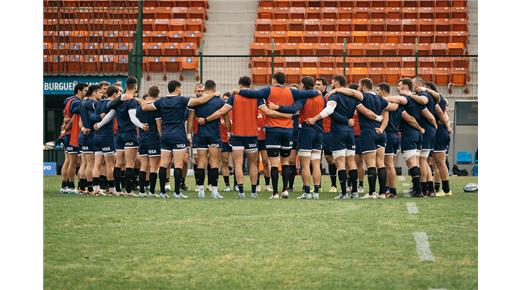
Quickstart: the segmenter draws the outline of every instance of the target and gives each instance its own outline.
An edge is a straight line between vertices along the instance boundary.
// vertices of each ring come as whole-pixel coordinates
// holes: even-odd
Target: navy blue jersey
[[[348,126],[348,119],[351,119],[353,116],[357,106],[361,104],[359,100],[353,97],[344,95],[340,93],[336,93],[328,97],[330,101],[336,101],[337,105],[333,113],[330,115],[331,119],[331,131],[351,131],[354,129]],[[338,114],[342,118],[336,118]]]
[[[384,109],[388,106],[388,102],[374,93],[368,92],[370,93],[363,93],[363,99],[361,102],[365,107],[373,112],[378,115],[381,115]],[[359,118],[360,130],[372,130],[380,127],[380,122],[368,118],[364,115],[358,112]]]
[[[435,116],[435,107],[436,103],[432,95],[427,92],[419,92],[418,95],[423,96],[428,98],[428,103],[425,105],[424,106],[429,112]],[[430,127],[434,128],[432,124],[427,121],[427,119],[423,118],[421,118],[421,123],[420,124],[423,128]]]
[[[136,117],[143,123],[147,123],[149,126],[149,131],[144,131],[143,129],[139,129],[139,142],[142,143],[155,142],[159,142],[160,137],[157,126],[156,120],[161,118],[159,111],[143,111],[140,105],[137,109]]]
[[[70,106],[69,106],[71,114],[78,114],[80,113],[81,101],[79,98],[74,95],[65,99],[64,103],[65,107],[67,103],[71,98],[73,99],[71,102]]]
[[[446,110],[447,103],[446,99],[442,96],[441,95],[439,105],[442,111],[445,112]],[[439,116],[436,114],[434,114],[436,120],[439,127],[440,126],[445,127],[442,123]]]
[[[385,131],[389,133],[398,133],[402,116],[402,111],[403,113],[404,109],[402,106],[398,106],[397,110],[389,112],[389,121]]]
[[[86,98],[82,100],[80,110],[80,117],[84,128],[92,129],[93,124],[94,124],[92,119],[94,119],[91,115],[91,114],[95,114],[95,109],[94,105],[96,101],[92,99],[88,98]]]
[[[135,126],[131,121],[130,118],[128,111],[132,109],[137,109],[138,105],[137,101],[136,100],[132,98],[132,99],[125,101],[123,101],[115,108],[116,112],[116,116],[118,124],[118,128],[117,133],[126,132],[134,131],[136,127]]]
[[[407,100],[407,104],[405,105],[404,106],[404,110],[410,115],[416,119],[419,124],[421,124],[422,120],[421,111],[425,108],[424,105],[421,105],[417,103],[410,97],[409,96],[405,96]],[[400,128],[401,132],[405,132],[416,131],[418,130],[410,126],[407,122],[402,119],[401,121]]]
[[[156,109],[157,109],[162,120],[162,135],[175,135],[179,134],[185,138],[186,133],[185,128],[185,122],[187,118],[186,111],[187,106],[189,102],[189,98],[181,96],[167,96],[159,99],[153,103]]]
[[[114,135],[114,119],[110,121],[102,127],[97,131],[95,131],[95,136],[106,137],[113,137]],[[103,113],[107,114],[107,107],[110,100],[106,99],[105,99],[95,103],[95,113],[97,118],[99,119],[95,121],[97,122],[101,121],[100,115]]]
[[[215,112],[221,108],[225,103],[220,97],[216,96],[210,99],[207,103],[200,105],[194,108],[195,110],[195,115],[198,117],[204,118],[208,117]],[[220,136],[220,120],[216,119],[198,127],[198,136]]]

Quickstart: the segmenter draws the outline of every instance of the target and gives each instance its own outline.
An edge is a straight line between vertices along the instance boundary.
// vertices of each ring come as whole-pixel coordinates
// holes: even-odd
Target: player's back
[[[303,107],[299,112],[299,123],[301,127],[308,126],[305,122],[309,119],[319,114],[324,108],[326,103],[325,98],[320,94],[319,94],[312,98],[307,98]],[[309,126],[322,131],[323,129],[323,121],[319,120],[314,126]]]
[[[294,99],[290,88],[276,86],[270,87],[270,93],[267,99],[267,103],[271,102],[276,104],[280,106],[289,106],[294,103]],[[293,128],[293,118],[279,118],[267,117],[266,122],[266,126],[270,127]]]
[[[114,129],[113,131],[114,123],[114,118],[111,120],[105,125],[95,132],[96,137],[97,136],[104,137],[113,137],[114,135]],[[96,115],[101,115],[102,113],[106,114],[108,110],[107,108],[110,101],[110,100],[106,99],[95,103],[95,111]]]
[[[93,125],[92,121],[90,118],[89,112],[94,110],[94,105],[95,101],[89,98],[87,100],[87,98],[82,100],[80,110],[80,117],[84,128],[92,129],[92,125]]]
[[[398,108],[394,111],[390,111],[389,114],[389,121],[385,131],[389,133],[398,133],[400,125],[399,125],[401,121],[401,117],[403,110],[404,110],[402,106],[398,106]]]
[[[186,109],[187,105],[189,101],[189,98],[181,96],[167,96],[161,98],[154,102],[154,106],[158,109],[160,117],[162,120],[162,129],[163,135],[180,134],[183,132],[185,133]]]
[[[258,109],[258,100],[244,97],[238,94],[233,94],[228,101],[228,102],[232,107],[231,115],[227,114],[230,116],[232,129],[231,134],[235,136],[257,136],[257,125],[256,121]]]
[[[357,106],[360,104],[360,101],[353,97],[344,95],[339,93],[335,93],[329,97],[329,101],[335,101],[337,104],[333,114],[340,114],[344,116],[348,119],[352,119]],[[346,123],[340,122],[332,118],[331,127],[331,131],[339,130],[344,131],[350,131],[353,129]]]
[[[389,104],[385,100],[381,98],[371,91],[367,93],[363,93],[363,99],[361,103],[368,109],[375,113],[377,115],[381,115],[383,111],[383,108]],[[374,120],[368,118],[364,115],[358,113],[359,122],[361,130],[368,130],[374,129],[380,126],[380,123]]]
[[[137,117],[141,122],[149,125],[149,130],[145,131],[139,128],[139,136],[140,140],[146,140],[151,141],[159,139],[159,135],[156,120],[160,118],[160,113],[157,111],[143,111],[140,105],[137,109]]]
[[[435,116],[435,107],[436,103],[432,95],[427,92],[419,92],[418,95],[428,98],[428,103],[422,108],[426,107],[431,114]],[[425,127],[429,127],[434,128],[433,125],[428,122],[425,118],[421,118],[422,121],[421,126]]]
[[[403,96],[407,99],[407,103],[403,106],[405,111],[411,116],[415,118],[418,123],[421,124],[422,122],[421,110],[425,107],[421,105],[414,101],[411,97],[407,96]],[[402,132],[407,132],[416,131],[418,130],[412,127],[409,124],[403,120],[401,120],[401,125],[400,127]]]
[[[135,125],[131,122],[130,117],[128,111],[132,109],[137,109],[138,105],[136,100],[132,97],[131,99],[123,101],[116,107],[116,115],[118,126],[118,133],[125,132],[129,132],[135,130]]]
[[[224,101],[217,96],[215,96],[208,101],[204,104],[195,107],[195,113],[197,117],[205,118],[209,116],[218,110],[225,104]],[[216,119],[207,123],[203,125],[199,125],[198,132],[198,136],[212,136],[220,134],[219,125],[219,119]]]

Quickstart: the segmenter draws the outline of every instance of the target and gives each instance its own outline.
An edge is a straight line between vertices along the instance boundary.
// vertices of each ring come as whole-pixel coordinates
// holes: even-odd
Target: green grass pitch
[[[451,182],[454,198],[440,198],[380,200],[333,200],[335,194],[327,192],[330,182],[329,176],[323,176],[323,192],[320,200],[296,200],[297,192],[292,193],[289,200],[268,200],[269,193],[261,192],[259,200],[237,200],[234,193],[224,193],[225,200],[198,200],[194,191],[188,192],[189,200],[145,198],[72,196],[59,193],[60,179],[56,177],[44,177],[44,285],[46,289],[310,289],[477,289],[477,193],[463,193],[463,184],[477,181],[477,177],[453,177]],[[416,250],[413,232],[427,232],[434,262],[421,262]],[[419,214],[412,215],[407,212],[406,202],[416,202]],[[410,178],[400,182],[398,191],[402,192],[402,186],[409,187]],[[194,178],[189,176],[186,184],[194,190]],[[295,188],[301,188],[301,178],[297,176]]]

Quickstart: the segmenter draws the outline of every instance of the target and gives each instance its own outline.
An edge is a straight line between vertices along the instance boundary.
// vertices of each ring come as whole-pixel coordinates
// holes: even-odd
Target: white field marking
[[[404,181],[405,179],[405,177],[403,176],[398,176],[398,180],[400,181]]]
[[[410,183],[402,183],[400,184],[404,187],[407,187],[411,185]]]
[[[407,209],[409,214],[415,214],[419,213],[419,211],[415,203],[416,202],[408,202],[406,203]]]
[[[428,241],[428,237],[425,232],[414,232],[415,242],[416,240],[416,246],[417,252],[421,261],[434,261],[434,257],[433,256],[430,249],[430,245]]]
[[[445,288],[429,288],[429,290],[448,290]]]

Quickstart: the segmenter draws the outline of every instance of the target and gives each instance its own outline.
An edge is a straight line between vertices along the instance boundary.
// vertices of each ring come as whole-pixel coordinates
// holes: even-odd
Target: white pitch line
[[[408,202],[406,203],[407,209],[409,214],[415,214],[419,213],[419,211],[415,203],[413,202]]]
[[[398,176],[398,180],[400,181],[404,181],[405,179],[405,177],[403,176]]]
[[[429,290],[448,290],[445,288],[429,288]]]
[[[425,232],[414,232],[415,242],[416,240],[416,246],[417,252],[421,261],[434,261],[434,257],[433,256],[430,249],[430,245],[428,241],[428,237]]]

